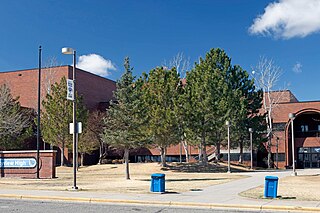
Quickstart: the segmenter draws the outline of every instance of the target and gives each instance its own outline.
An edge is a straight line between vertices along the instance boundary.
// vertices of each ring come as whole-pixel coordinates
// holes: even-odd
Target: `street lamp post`
[[[41,84],[41,64],[42,48],[43,47],[39,46],[39,52],[38,57],[39,57],[38,82],[38,95],[37,100],[38,98],[37,109],[37,155],[36,159],[37,161],[37,179],[41,178],[40,177],[40,169],[39,165],[40,153],[39,149],[40,151],[40,108]]]
[[[296,176],[297,174],[295,170],[295,154],[294,139],[294,130],[293,121],[295,118],[295,114],[291,113],[289,113],[289,118],[291,121],[291,127],[292,139],[291,137],[292,141],[292,167],[293,169],[292,176]]]
[[[227,173],[231,173],[230,164],[230,129],[231,123],[230,121],[226,121],[226,123],[225,123],[228,129],[228,169]]]
[[[251,151],[250,155],[251,153],[251,159],[250,157],[251,161],[250,168],[253,169],[253,144],[252,137],[253,129],[251,128],[247,129],[249,130],[250,136],[250,153]]]
[[[77,190],[78,188],[76,184],[77,163],[77,129],[76,110],[76,73],[75,75],[76,67],[76,52],[75,50],[71,48],[65,47],[66,48],[62,48],[62,53],[65,54],[72,54],[73,56],[73,185],[72,189]]]
[[[279,150],[279,137],[276,137],[276,143],[277,141],[276,146],[276,169],[278,169],[278,164],[279,158],[278,160]]]

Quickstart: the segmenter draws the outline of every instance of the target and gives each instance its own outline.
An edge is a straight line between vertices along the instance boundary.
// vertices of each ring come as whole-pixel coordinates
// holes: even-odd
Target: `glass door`
[[[318,166],[318,154],[311,154],[311,168],[317,168]]]
[[[311,166],[310,161],[310,157],[311,159],[310,153],[304,153],[304,168],[310,168]]]
[[[301,168],[320,168],[320,147],[311,147],[313,148],[307,147],[300,147],[298,150],[298,167]]]
[[[304,159],[303,161],[304,157],[304,154],[303,153],[299,153],[298,156],[298,166],[297,164],[298,168],[304,168]]]

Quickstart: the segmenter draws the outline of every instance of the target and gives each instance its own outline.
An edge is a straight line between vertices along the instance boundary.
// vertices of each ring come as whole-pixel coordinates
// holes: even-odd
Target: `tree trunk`
[[[80,166],[84,166],[84,154],[86,153],[80,153]]]
[[[207,165],[208,164],[208,160],[206,150],[206,146],[205,135],[206,137],[204,130],[202,133],[202,139],[201,143],[202,151],[202,159],[201,163],[204,165]]]
[[[221,146],[220,148],[221,144],[222,143],[218,142],[216,144],[216,152],[215,150],[216,154],[216,157],[219,162],[220,159],[220,154]]]
[[[199,162],[203,162],[203,155],[202,142],[201,142],[199,146]]]
[[[239,156],[239,163],[242,164],[243,164],[243,142],[242,139],[239,143],[239,147],[240,151]]]
[[[100,141],[99,152],[99,163],[97,164],[101,164],[103,155],[103,142]]]
[[[64,142],[62,142],[62,146],[60,147],[61,153],[61,160],[60,165],[63,166],[64,166]]]
[[[203,151],[202,150],[203,156],[203,165],[207,165],[208,163],[208,159],[206,151],[206,144],[204,143],[202,147]]]
[[[186,161],[188,164],[189,160],[189,153],[188,146],[186,141],[182,141],[182,143],[185,153],[186,157]]]
[[[124,151],[125,168],[126,172],[126,179],[128,180],[130,179],[129,166],[129,149],[127,148],[125,148]]]
[[[272,116],[271,118],[272,112],[272,108],[270,108],[268,112],[268,114],[266,120],[267,118],[268,134],[268,138],[267,147],[268,157],[267,162],[269,170],[272,166],[271,151],[271,143],[273,131],[272,126]]]
[[[269,169],[272,168],[272,163],[271,148],[271,136],[268,140],[267,144],[268,156],[268,161],[267,164],[268,162],[268,167]]]
[[[166,148],[164,147],[160,147],[161,157],[161,165],[162,167],[166,167],[167,166],[166,161]]]
[[[220,158],[221,150],[221,141],[220,143],[221,139],[221,134],[220,132],[216,132],[216,144],[215,142],[216,150],[215,149],[216,156],[216,160],[219,161],[221,157]]]
[[[182,140],[179,144],[179,154],[180,156],[179,155],[180,161],[181,164],[182,162]]]

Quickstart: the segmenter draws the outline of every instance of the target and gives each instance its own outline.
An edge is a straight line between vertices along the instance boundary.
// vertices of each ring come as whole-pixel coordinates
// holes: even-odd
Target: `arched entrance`
[[[320,111],[315,109],[306,109],[298,112],[294,115],[296,116],[293,123],[294,129],[294,144],[296,167],[299,168],[320,168]],[[288,124],[286,130],[287,134],[287,153],[288,165],[292,167],[292,144],[291,124],[289,119]]]

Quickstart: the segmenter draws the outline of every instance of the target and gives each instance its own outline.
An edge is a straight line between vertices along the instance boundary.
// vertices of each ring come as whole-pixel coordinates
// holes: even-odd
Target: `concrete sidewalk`
[[[320,201],[302,201],[292,200],[270,199],[252,199],[240,197],[239,193],[258,186],[264,184],[264,177],[268,175],[278,176],[279,178],[287,176],[291,174],[291,171],[276,171],[272,172],[256,172],[240,173],[251,177],[222,184],[213,186],[197,191],[192,191],[178,194],[174,193],[155,194],[151,193],[143,194],[127,194],[105,193],[100,193],[81,191],[52,191],[30,190],[18,190],[0,189],[0,197],[5,198],[26,199],[49,200],[74,201],[85,202],[134,204],[153,205],[162,205],[186,207],[187,206],[209,208],[247,209],[264,210],[281,210],[303,212],[301,211],[320,212]],[[320,174],[320,170],[299,170],[297,174]]]

